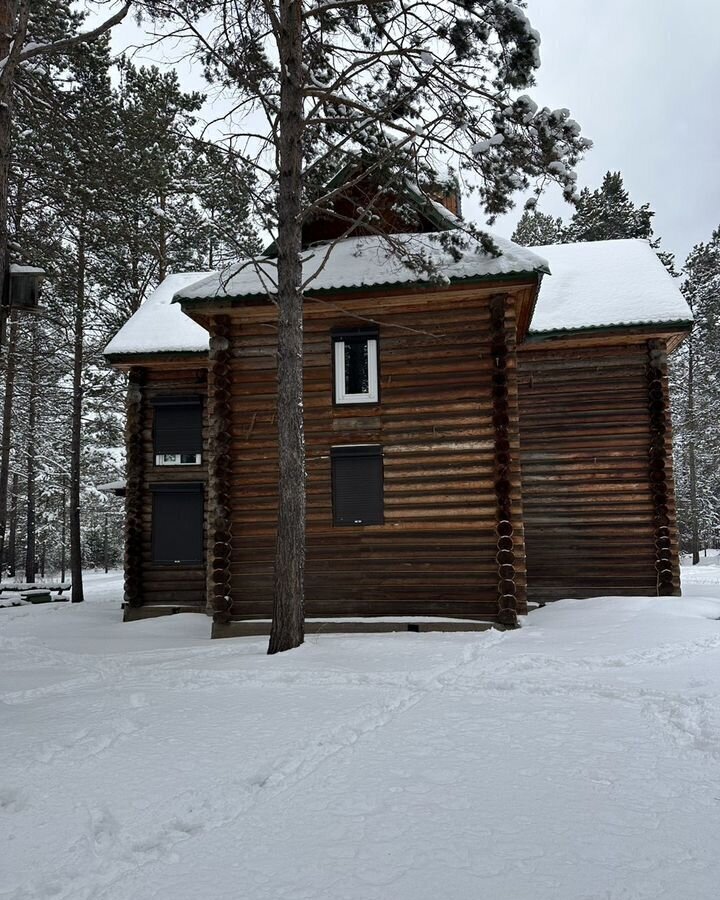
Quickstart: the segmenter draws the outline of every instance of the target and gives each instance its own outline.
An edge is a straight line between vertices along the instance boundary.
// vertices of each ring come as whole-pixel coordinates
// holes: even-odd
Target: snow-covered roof
[[[457,260],[442,246],[436,234],[396,235],[395,240],[405,243],[407,253],[429,257],[445,279],[456,280],[548,271],[552,272],[543,279],[530,329],[532,334],[620,326],[691,322],[692,314],[685,299],[646,240],[623,240],[544,246],[528,250],[500,237],[492,236],[503,255],[492,258],[477,245]],[[168,352],[203,352],[208,350],[208,333],[184,313],[176,300],[211,300],[215,298],[254,296],[273,289],[277,261],[263,256],[252,263],[244,261],[221,273],[190,272],[168,276],[109,343],[104,354],[114,356]],[[429,282],[432,276],[412,269],[379,237],[356,237],[337,242],[326,261],[328,247],[320,244],[305,251],[304,275],[305,279],[323,266],[311,285],[311,290],[336,290]]]
[[[110,493],[126,490],[126,479],[119,479],[111,482],[100,484],[96,486],[97,490],[103,492]]]
[[[105,348],[105,356],[115,356],[164,352],[203,352],[208,350],[208,334],[205,329],[185,315],[180,307],[172,302],[174,295],[180,290],[210,274],[206,272],[188,272],[169,275],[144,302],[140,308],[122,327]]]
[[[646,240],[614,240],[593,242],[543,246],[533,248],[550,262],[551,275],[543,279],[530,329],[531,333],[579,330],[600,327],[690,322],[693,314],[675,282]]]
[[[433,274],[412,269],[381,236],[366,236],[345,239],[329,245],[322,244],[308,248],[304,255],[303,278],[307,279],[317,272],[307,290],[338,290],[429,282],[433,281]],[[485,252],[480,244],[471,238],[459,261],[443,247],[440,234],[423,234],[393,235],[394,243],[402,245],[402,253],[407,257],[428,259],[446,281],[548,271],[547,262],[540,254],[500,237],[491,235],[502,255],[495,257]],[[177,296],[181,300],[208,300],[228,297],[237,298],[261,295],[272,289],[276,280],[277,259],[260,257],[251,262],[245,260],[222,272],[214,273],[179,290]]]
[[[11,263],[10,266],[10,273],[14,275],[28,274],[43,275],[47,274],[43,268],[34,266]]]

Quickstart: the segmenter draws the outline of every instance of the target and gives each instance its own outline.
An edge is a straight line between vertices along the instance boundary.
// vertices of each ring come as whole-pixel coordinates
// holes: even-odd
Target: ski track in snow
[[[291,664],[223,669],[208,668],[232,663],[239,657],[236,642],[130,650],[94,654],[54,648],[31,634],[0,637],[0,652],[7,660],[2,684],[27,668],[68,670],[75,675],[45,685],[2,692],[0,698],[8,713],[41,704],[66,701],[73,712],[89,703],[88,723],[35,743],[16,768],[18,773],[30,768],[27,786],[10,784],[13,765],[7,766],[0,782],[0,827],[32,806],[32,771],[37,765],[62,777],[65,768],[108,758],[134,738],[142,748],[147,688],[184,695],[230,688],[249,690],[268,688],[373,690],[378,699],[360,704],[350,721],[329,724],[280,754],[272,752],[249,773],[228,772],[200,791],[191,784],[162,797],[150,827],[125,820],[107,804],[82,797],[85,828],[67,835],[62,851],[10,886],[0,883],[2,900],[113,900],[124,895],[124,880],[145,868],[180,860],[186,842],[233,827],[238,846],[243,844],[243,821],[278,797],[288,804],[310,777],[363,752],[364,741],[394,726],[426,699],[444,695],[456,705],[479,697],[561,699],[563,708],[579,702],[606,701],[618,708],[639,709],[661,745],[687,762],[689,753],[716,765],[720,760],[720,717],[716,685],[720,645],[720,622],[709,621],[675,642],[664,638],[650,647],[624,642],[618,652],[583,653],[593,642],[579,642],[577,651],[565,653],[561,638],[569,631],[565,620],[559,642],[553,630],[555,610],[531,618],[532,629],[515,633],[487,632],[470,636],[439,637],[442,652],[437,654],[432,635],[422,635],[413,646],[435,654],[428,670],[344,671],[332,666],[318,669],[318,659],[298,657],[299,668]],[[652,683],[652,671],[685,664],[703,667],[706,659],[714,662],[690,694],[685,689],[667,690]],[[44,610],[7,610],[0,627],[19,622],[23,627]],[[586,897],[637,900],[653,893],[612,889]],[[348,653],[362,654],[364,646],[377,655],[380,640],[352,639]],[[208,765],[214,765],[223,748],[208,747]],[[300,889],[287,897],[312,897]],[[601,651],[613,645],[603,634]],[[561,652],[543,651],[555,641]],[[441,665],[434,661],[449,654],[451,661]],[[287,895],[279,886],[276,897]]]

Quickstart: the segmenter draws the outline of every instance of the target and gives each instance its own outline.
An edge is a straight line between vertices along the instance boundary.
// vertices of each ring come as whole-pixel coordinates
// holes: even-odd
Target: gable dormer
[[[460,199],[456,188],[449,183],[438,182],[431,192],[425,193],[409,178],[404,178],[393,186],[391,177],[388,186],[382,173],[361,162],[353,161],[344,166],[324,187],[321,196],[327,198],[324,208],[309,215],[303,225],[303,247],[344,238],[389,234],[427,233],[448,230],[457,227],[460,210]]]

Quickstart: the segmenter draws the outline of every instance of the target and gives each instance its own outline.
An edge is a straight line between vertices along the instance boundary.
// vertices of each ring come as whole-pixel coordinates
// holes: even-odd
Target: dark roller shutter
[[[384,524],[383,496],[383,462],[382,447],[378,445],[362,445],[337,447],[331,449],[333,505],[334,525],[359,525]]]
[[[153,402],[154,410],[154,454],[202,453],[202,405],[200,397],[185,397],[156,398]]]
[[[165,483],[151,485],[153,499],[152,516],[152,557],[155,564],[202,564],[204,555],[203,550],[204,539],[203,532],[204,507],[202,483],[186,483],[180,484]]]

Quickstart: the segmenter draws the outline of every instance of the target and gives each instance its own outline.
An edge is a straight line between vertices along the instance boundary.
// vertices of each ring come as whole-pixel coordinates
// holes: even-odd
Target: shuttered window
[[[200,396],[183,396],[181,397],[160,397],[153,400],[154,412],[153,430],[154,436],[154,451],[156,456],[178,454],[189,455],[202,453],[202,404]]]
[[[333,508],[334,525],[360,525],[383,524],[384,520],[383,485],[383,451],[381,445],[354,445],[333,447],[331,451]]]
[[[204,514],[203,491],[202,483],[165,483],[151,485],[152,495],[152,559],[155,564],[202,564],[204,556],[203,548],[204,544],[203,527]]]

